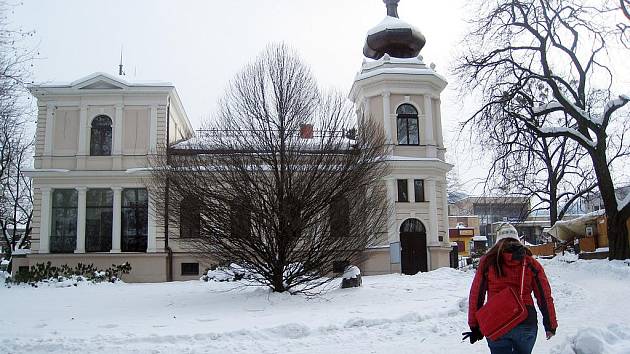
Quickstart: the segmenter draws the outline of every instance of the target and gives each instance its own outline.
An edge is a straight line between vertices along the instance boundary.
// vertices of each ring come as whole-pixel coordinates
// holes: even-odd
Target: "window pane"
[[[74,251],[76,247],[77,208],[78,198],[78,194],[76,190],[72,189],[58,189],[53,191],[53,200],[51,214],[50,251],[54,253],[70,253]]]
[[[147,193],[146,189],[123,189],[123,196],[122,217],[121,248],[123,252],[146,252],[147,245],[148,213]]]
[[[407,181],[406,179],[399,179],[401,180],[397,180],[398,190],[398,201],[401,202],[408,202],[408,198]]]
[[[406,145],[408,144],[407,131],[407,119],[403,118],[398,118],[397,121],[397,128],[398,144],[402,145]]]
[[[329,210],[329,221],[331,230],[331,234],[335,237],[349,236],[350,214],[350,206],[347,198],[343,197],[339,197],[334,200],[331,204]]]
[[[416,179],[415,181],[414,179],[414,187],[415,201],[418,202],[423,202],[425,201],[424,190],[424,180],[420,180]]]
[[[417,111],[413,105],[407,104],[403,104],[398,107],[396,112],[398,115],[402,114],[417,115],[418,112]]]
[[[408,118],[407,120],[408,132],[408,144],[419,144],[419,139],[418,134],[419,136],[418,125],[418,119],[416,118]]]
[[[181,266],[181,275],[199,275],[199,263],[182,263]]]
[[[107,252],[111,250],[112,236],[112,224],[113,214],[112,210],[113,202],[113,191],[109,189],[90,189],[87,193],[86,224],[86,251],[91,252]]]
[[[107,156],[111,155],[112,135],[112,127],[111,129],[112,122],[110,118],[106,116],[98,116],[92,121],[90,139],[90,156]]]
[[[180,205],[180,238],[198,238],[200,235],[201,218],[200,215],[200,202],[195,196],[190,196],[182,201]]]

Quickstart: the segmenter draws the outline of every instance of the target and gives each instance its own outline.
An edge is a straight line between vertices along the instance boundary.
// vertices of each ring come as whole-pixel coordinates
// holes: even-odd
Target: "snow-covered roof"
[[[443,81],[443,86],[446,87],[446,79],[442,76],[436,73],[434,66],[428,67],[423,61],[422,55],[414,58],[397,58],[386,55],[377,60],[365,60],[360,71],[355,77],[355,81],[362,80],[378,75],[383,74],[423,75],[435,76],[441,81]]]
[[[105,78],[119,83],[126,86],[131,87],[175,87],[171,82],[153,81],[149,80],[145,81],[129,81],[124,79],[120,76],[115,76],[107,73],[101,72],[96,72],[78,79],[71,82],[55,82],[33,85],[38,87],[45,88],[52,88],[73,87],[78,86],[83,83],[90,81],[96,78]]]
[[[601,216],[605,215],[605,210],[599,210],[583,215],[574,219],[563,221],[565,220],[558,221],[552,226],[546,232],[558,239],[566,241],[578,235],[583,235],[585,231],[586,224],[591,223],[597,220]]]
[[[419,32],[415,27],[404,21],[399,18],[394,17],[390,16],[386,16],[381,22],[374,27],[367,31],[368,36],[385,30],[398,29],[409,29]]]

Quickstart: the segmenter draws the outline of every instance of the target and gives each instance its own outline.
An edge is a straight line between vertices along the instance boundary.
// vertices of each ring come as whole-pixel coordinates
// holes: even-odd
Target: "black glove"
[[[469,339],[471,344],[472,344],[479,340],[483,339],[483,335],[480,331],[478,327],[472,327],[470,332],[463,332],[462,334],[463,336],[462,341]]]

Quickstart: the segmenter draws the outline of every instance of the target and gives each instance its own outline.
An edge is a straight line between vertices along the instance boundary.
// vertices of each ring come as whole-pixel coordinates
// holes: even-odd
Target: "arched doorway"
[[[424,272],[428,271],[426,240],[426,229],[420,220],[414,219],[407,219],[402,224],[400,228],[401,263],[401,270],[403,274],[412,275],[419,272]]]

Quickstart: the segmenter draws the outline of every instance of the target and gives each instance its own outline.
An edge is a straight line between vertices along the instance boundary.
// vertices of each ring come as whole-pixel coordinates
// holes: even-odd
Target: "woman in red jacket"
[[[518,295],[521,284],[521,278],[523,273],[523,302],[528,310],[528,317],[497,340],[486,339],[492,354],[515,353],[530,354],[536,341],[538,324],[536,312],[531,294],[533,290],[538,306],[542,314],[547,340],[556,334],[557,323],[554,305],[548,280],[540,263],[533,258],[531,251],[520,243],[516,229],[512,225],[506,224],[497,231],[497,242],[481,259],[470,290],[468,320],[471,332],[464,332],[464,339],[469,338],[471,343],[481,340],[484,336],[480,331],[476,316],[476,311],[483,306],[487,292],[489,299],[507,287],[512,287]],[[523,261],[527,265],[524,274],[522,270]]]

